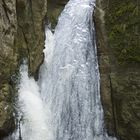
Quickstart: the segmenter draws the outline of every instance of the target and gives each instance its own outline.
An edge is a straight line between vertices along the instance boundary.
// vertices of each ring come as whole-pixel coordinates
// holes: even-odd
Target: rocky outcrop
[[[48,13],[47,13],[50,24],[51,23],[53,29],[56,25],[58,20],[58,17],[63,9],[65,5],[69,0],[48,0]]]
[[[139,1],[123,0],[125,1],[117,0],[96,0],[97,4],[96,5],[96,11],[94,17],[96,28],[97,41],[99,64],[100,68],[101,84],[101,94],[104,111],[105,121],[105,127],[109,135],[116,136],[122,140],[136,140],[140,139],[140,112],[139,114],[140,108],[140,74],[139,70],[140,66],[140,31],[140,3]],[[56,25],[58,16],[63,8],[64,4],[57,4],[61,1],[49,1],[48,16],[54,26]]]
[[[28,61],[30,73],[34,76],[36,76],[36,73],[40,65],[43,60],[43,56],[42,51],[44,47],[44,20],[46,15],[47,9],[47,0],[1,0],[0,3],[0,53],[1,51],[0,58],[0,139],[4,136],[8,135],[10,133],[15,129],[16,125],[14,118],[15,113],[14,109],[14,105],[16,93],[16,89],[15,86],[17,78],[16,76],[18,75],[19,65],[20,65],[22,60],[26,58]]]
[[[37,67],[41,64],[43,57],[42,51],[44,46],[44,26],[47,8],[47,0],[17,0],[17,6],[16,4],[17,10],[17,20],[18,26],[15,46],[16,46],[19,57],[20,58],[28,57],[29,63],[29,67],[30,71],[33,75],[36,73]]]
[[[123,0],[125,1],[117,0],[119,1],[113,0],[97,0],[97,4],[95,17],[97,36],[97,41],[99,60],[100,69],[101,77],[101,89],[102,101],[104,109],[106,127],[109,134],[112,135],[116,135],[122,140],[136,140],[140,139],[140,105],[140,74],[139,70],[140,66],[140,41],[139,43],[140,37],[140,22],[139,18],[140,14],[140,1]]]

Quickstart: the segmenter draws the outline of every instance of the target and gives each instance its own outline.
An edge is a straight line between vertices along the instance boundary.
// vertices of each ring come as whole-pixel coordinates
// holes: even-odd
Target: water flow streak
[[[47,118],[46,114],[48,110],[46,110],[45,105],[42,100],[40,96],[39,88],[37,84],[33,78],[29,78],[28,75],[28,69],[26,65],[22,65],[21,68],[21,81],[19,91],[19,105],[23,115],[23,124],[21,124],[21,132],[22,140],[48,140],[47,138],[49,135],[45,132],[49,132],[48,126],[46,121],[48,121]]]
[[[108,137],[104,130],[103,111],[101,104],[100,97],[100,93],[99,74],[97,58],[94,31],[92,16],[94,8],[95,2],[94,0],[70,0],[59,18],[58,24],[55,30],[54,37],[53,39],[51,32],[47,29],[46,31],[47,35],[46,35],[48,42],[54,41],[50,47],[50,43],[46,44],[45,57],[45,61],[41,68],[40,75],[39,83],[41,91],[41,95],[43,99],[50,108],[51,114],[52,132],[55,140],[103,140],[114,139]],[[50,35],[48,39],[49,33]]]

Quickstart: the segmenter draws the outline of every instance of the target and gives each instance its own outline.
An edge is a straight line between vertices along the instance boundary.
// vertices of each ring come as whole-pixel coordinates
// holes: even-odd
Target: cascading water
[[[20,128],[22,140],[115,140],[115,138],[108,137],[104,129],[103,112],[100,99],[100,91],[99,74],[96,50],[95,35],[94,27],[92,21],[92,15],[94,8],[95,0],[70,0],[59,18],[58,24],[53,35],[51,31],[47,28],[46,28],[45,55],[45,59],[43,65],[41,66],[39,79],[38,84],[32,79],[28,77],[27,73],[27,69],[25,65],[21,68],[21,80],[19,94],[19,101],[23,115],[23,123]],[[14,140],[18,140],[20,136],[12,136]]]
[[[28,68],[26,64],[23,64],[20,69],[21,77],[20,83],[19,86],[19,96],[18,105],[20,109],[18,113],[19,115],[18,119],[19,121],[19,125],[18,129],[13,135],[6,139],[4,140],[51,140],[50,137],[50,124],[48,124],[50,116],[46,116],[49,115],[49,110],[46,106],[44,102],[42,100],[40,96],[40,92],[39,87],[35,80],[33,78],[29,78],[28,73]]]

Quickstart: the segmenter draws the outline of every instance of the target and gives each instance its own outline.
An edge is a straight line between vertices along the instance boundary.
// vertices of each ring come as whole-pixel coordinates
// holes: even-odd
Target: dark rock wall
[[[129,0],[97,0],[97,4],[95,17],[97,36],[97,41],[99,60],[100,69],[101,77],[101,89],[102,101],[104,109],[105,117],[105,121],[108,133],[112,135],[116,134],[121,140],[136,140],[140,139],[140,78],[140,44],[140,1],[136,0],[133,1]]]
[[[63,9],[65,5],[69,0],[48,0],[48,10],[47,14],[49,21],[51,24],[51,25],[53,29],[56,25],[58,20],[58,17]]]
[[[45,19],[47,8],[47,0],[17,0],[16,7],[18,28],[17,29],[17,34],[15,44],[15,46],[19,55],[18,54],[19,61],[20,59],[21,58],[28,57],[29,62],[30,72],[34,75],[36,72],[37,68],[41,63],[43,59],[43,55],[42,51],[44,47],[44,38],[45,40],[44,33],[44,27]]]
[[[16,125],[14,117],[14,105],[16,93],[16,89],[15,87],[16,81],[16,77],[18,74],[19,66],[24,58],[27,58],[29,66],[29,70],[32,75],[35,76],[40,64],[43,60],[43,56],[42,52],[44,45],[44,38],[45,40],[44,33],[44,20],[46,15],[47,9],[47,0],[0,0],[0,139],[4,136],[8,135],[10,133],[15,129]]]
[[[11,76],[14,72],[17,67],[17,54],[15,54],[14,46],[14,42],[17,28],[16,9],[16,2],[13,0],[12,1],[6,0],[1,0],[0,3],[0,139],[5,135],[7,135],[15,126],[15,125],[13,117],[13,104],[12,106],[13,101],[12,99],[14,92],[12,80]]]

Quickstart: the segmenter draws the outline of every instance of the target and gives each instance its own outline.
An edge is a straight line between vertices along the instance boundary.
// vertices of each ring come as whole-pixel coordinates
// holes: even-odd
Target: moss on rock
[[[115,2],[114,0],[112,0],[111,2],[110,0],[108,7],[109,7],[106,11],[106,27],[108,34],[109,43],[109,47],[111,47],[113,52],[115,55],[119,64],[128,64],[132,63],[137,64],[135,63],[140,64],[140,17],[140,1],[136,0],[135,1],[127,0]]]
[[[97,0],[97,7],[95,16],[96,20],[97,41],[99,61],[101,77],[101,92],[103,105],[105,113],[105,122],[107,130],[110,135],[115,135],[112,133],[112,129],[118,137],[122,140],[136,140],[140,139],[140,116],[139,112],[140,108],[140,70],[139,72],[140,66],[140,9],[140,1],[138,0],[130,1],[132,0],[107,0],[109,1],[103,0]],[[106,59],[107,58],[108,56],[108,60],[106,63]]]

